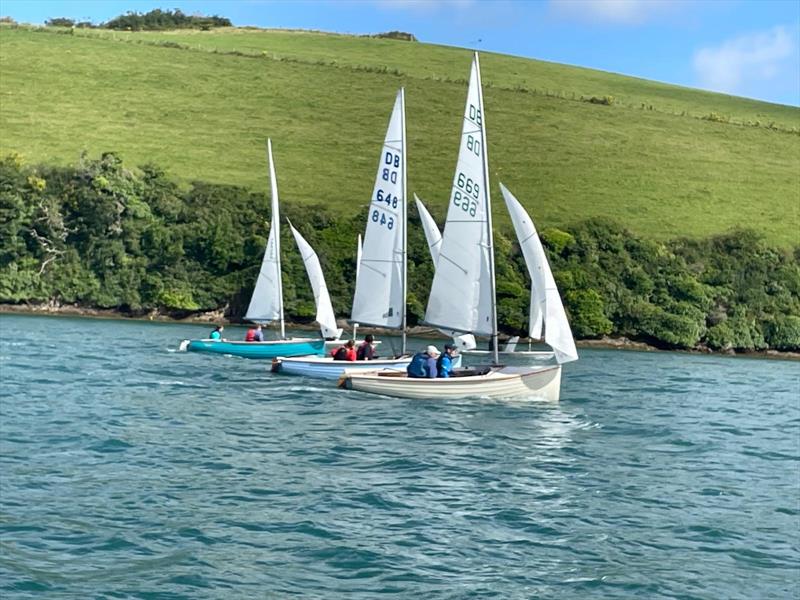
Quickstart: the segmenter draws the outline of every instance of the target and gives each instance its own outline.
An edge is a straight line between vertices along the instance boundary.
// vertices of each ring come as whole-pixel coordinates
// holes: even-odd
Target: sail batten
[[[545,342],[553,348],[557,362],[562,363],[578,360],[578,356],[570,326],[553,276],[542,245],[532,220],[525,209],[507,188],[501,182],[500,186],[531,278],[531,300],[529,316],[529,334],[531,338],[541,338],[543,328]]]
[[[405,329],[405,288],[406,166],[404,92],[401,88],[397,95],[383,144],[371,200],[361,254],[358,260],[356,287],[350,321],[388,328]]]

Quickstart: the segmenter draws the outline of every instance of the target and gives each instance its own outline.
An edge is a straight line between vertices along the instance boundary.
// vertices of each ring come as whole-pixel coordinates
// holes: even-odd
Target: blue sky
[[[341,0],[337,1],[207,0],[83,0],[0,0],[0,14],[22,22],[43,23],[46,19],[61,16],[98,23],[129,11],[145,12],[157,8],[229,17],[235,25],[312,29],[356,34],[398,30],[411,32],[424,42],[474,48],[599,69],[658,81],[728,93],[783,104],[800,105],[800,0]]]

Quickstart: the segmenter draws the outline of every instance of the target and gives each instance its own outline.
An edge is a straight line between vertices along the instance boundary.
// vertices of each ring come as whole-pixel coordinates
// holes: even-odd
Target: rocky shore
[[[184,315],[176,312],[164,313],[157,310],[145,311],[125,311],[84,307],[76,304],[63,304],[52,302],[33,304],[0,304],[0,314],[27,314],[100,318],[141,320],[184,323],[237,325],[245,322],[231,321],[225,317],[226,308],[202,313],[188,313]],[[578,348],[599,348],[656,352],[665,351],[646,343],[629,339],[625,337],[612,337],[604,336],[598,339],[575,340]],[[690,350],[682,351],[689,353],[800,360],[800,353],[771,350],[739,353],[732,351],[716,352],[704,346]],[[433,328],[422,326],[415,326],[408,329],[408,335],[415,337],[441,338],[441,334]],[[371,327],[359,327],[359,331],[381,335],[396,335],[398,331]],[[286,321],[286,327],[290,329],[307,330],[317,330],[316,325]],[[350,326],[344,319],[337,324],[346,331]]]

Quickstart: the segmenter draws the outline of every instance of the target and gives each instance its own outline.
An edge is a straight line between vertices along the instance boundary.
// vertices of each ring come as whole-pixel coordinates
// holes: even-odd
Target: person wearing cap
[[[374,352],[374,345],[373,347],[374,338],[372,334],[367,334],[364,339],[364,340],[359,346],[357,350],[357,360],[373,360],[377,357]]]
[[[449,378],[452,370],[452,366],[453,358],[456,352],[456,347],[452,344],[444,344],[444,352],[439,357],[437,361],[437,367],[438,377],[443,378]]]
[[[438,374],[437,361],[440,353],[435,346],[429,345],[424,352],[420,352],[414,355],[407,369],[408,376],[412,378],[436,378]]]

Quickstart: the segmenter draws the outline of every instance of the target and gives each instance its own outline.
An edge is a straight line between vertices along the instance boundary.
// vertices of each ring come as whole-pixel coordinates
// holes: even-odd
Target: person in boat
[[[224,326],[219,325],[209,334],[209,339],[216,341],[223,341],[222,334],[224,330]]]
[[[245,342],[263,342],[264,338],[261,324],[256,324],[255,326],[250,328],[247,332],[245,338]]]
[[[343,345],[331,352],[331,355],[334,360],[349,361],[355,361],[356,357],[355,340],[349,340]]]
[[[438,374],[437,359],[441,354],[435,346],[429,345],[424,352],[420,352],[414,355],[407,369],[408,377],[415,378],[436,378]]]
[[[456,354],[456,347],[452,344],[444,344],[444,352],[439,357],[437,361],[437,369],[438,377],[443,378],[449,378],[451,373],[453,360]]]
[[[358,347],[356,355],[356,360],[374,360],[377,356],[373,345],[374,339],[373,334],[367,334],[365,337],[363,342]]]

